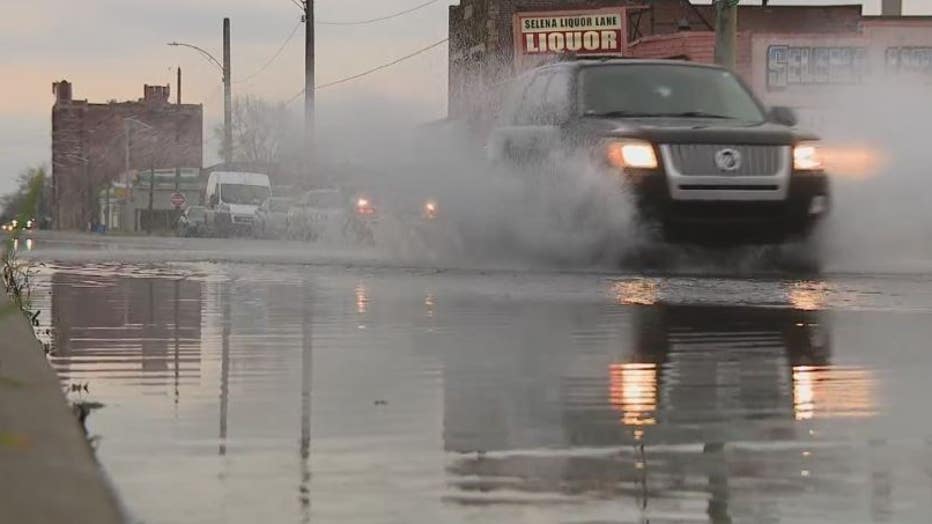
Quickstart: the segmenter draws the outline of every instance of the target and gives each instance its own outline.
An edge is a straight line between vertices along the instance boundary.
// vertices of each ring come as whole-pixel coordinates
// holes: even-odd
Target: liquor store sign
[[[514,17],[515,50],[517,55],[531,56],[568,53],[579,55],[622,55],[626,47],[626,10],[621,8],[587,10],[517,13]]]

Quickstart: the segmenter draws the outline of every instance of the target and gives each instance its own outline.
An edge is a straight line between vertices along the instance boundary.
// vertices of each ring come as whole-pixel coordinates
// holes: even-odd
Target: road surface
[[[54,350],[52,361],[72,397],[104,404],[86,420],[99,457],[127,506],[144,522],[560,523],[671,522],[927,522],[932,509],[932,420],[928,417],[929,371],[932,367],[932,273],[830,273],[817,276],[750,272],[738,278],[717,272],[642,273],[607,268],[473,267],[400,261],[380,251],[326,250],[304,245],[164,239],[108,239],[67,236],[34,239],[29,256],[38,262],[37,308]]]

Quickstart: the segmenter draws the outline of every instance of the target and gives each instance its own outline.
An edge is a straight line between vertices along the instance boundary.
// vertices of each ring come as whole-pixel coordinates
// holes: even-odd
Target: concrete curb
[[[107,524],[126,522],[116,497],[109,488],[75,415],[68,406],[59,381],[49,364],[25,317],[0,290],[0,509],[0,521],[22,524],[69,523]]]

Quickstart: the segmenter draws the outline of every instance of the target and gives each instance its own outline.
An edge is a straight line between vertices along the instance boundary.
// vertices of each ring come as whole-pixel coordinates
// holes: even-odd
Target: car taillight
[[[359,215],[370,216],[375,214],[375,210],[371,203],[368,199],[364,198],[358,198],[356,205],[356,210]]]
[[[435,201],[429,200],[424,204],[424,208],[423,212],[425,219],[432,220],[436,218],[438,213],[438,206]]]

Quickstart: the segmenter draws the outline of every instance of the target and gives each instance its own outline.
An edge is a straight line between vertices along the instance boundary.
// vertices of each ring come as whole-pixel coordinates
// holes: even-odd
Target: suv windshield
[[[766,118],[750,93],[731,73],[720,69],[682,65],[652,64],[618,64],[587,67],[580,72],[580,101],[583,113],[588,116],[673,117],[724,118],[752,122],[761,122]]]
[[[252,205],[260,205],[270,196],[270,188],[262,186],[239,184],[222,184],[220,192],[222,201],[229,204]]]

